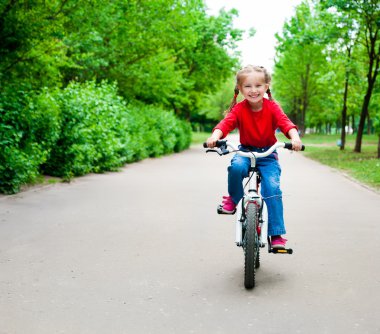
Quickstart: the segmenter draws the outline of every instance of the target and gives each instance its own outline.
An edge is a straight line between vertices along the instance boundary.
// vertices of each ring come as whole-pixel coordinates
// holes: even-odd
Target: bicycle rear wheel
[[[257,270],[260,266],[260,247],[258,247],[257,250],[255,262],[255,267]]]
[[[252,202],[247,204],[246,215],[246,220],[244,238],[243,244],[244,248],[245,262],[245,267],[244,284],[246,289],[251,289],[255,287],[255,276],[257,265],[259,246],[258,236],[257,232],[258,220],[258,208],[256,204]]]

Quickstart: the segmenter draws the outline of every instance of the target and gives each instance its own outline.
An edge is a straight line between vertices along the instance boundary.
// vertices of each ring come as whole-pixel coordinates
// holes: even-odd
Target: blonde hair
[[[226,111],[225,113],[228,114],[237,103],[237,97],[239,93],[239,87],[248,74],[255,72],[263,73],[264,77],[265,83],[269,85],[271,81],[271,75],[267,69],[262,66],[247,65],[238,71],[236,75],[236,84],[234,90],[234,96],[229,107]],[[266,92],[268,96],[269,100],[273,100],[270,89],[268,88]]]

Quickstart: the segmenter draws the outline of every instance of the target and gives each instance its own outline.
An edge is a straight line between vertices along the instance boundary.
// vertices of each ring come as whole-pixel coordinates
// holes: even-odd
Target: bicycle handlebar
[[[288,143],[282,142],[277,142],[268,149],[267,151],[263,152],[251,152],[253,151],[246,152],[239,149],[236,145],[236,144],[227,140],[218,140],[216,143],[216,147],[221,148],[222,148],[222,155],[229,154],[227,153],[235,152],[241,156],[252,157],[253,153],[257,158],[269,156],[270,154],[278,148],[284,148],[290,150],[292,150],[292,143],[286,142]],[[203,143],[203,147],[207,149],[207,143]],[[305,151],[305,147],[303,144],[301,150],[301,151]],[[232,151],[228,150],[227,147],[231,147]],[[214,151],[218,153],[220,152]]]

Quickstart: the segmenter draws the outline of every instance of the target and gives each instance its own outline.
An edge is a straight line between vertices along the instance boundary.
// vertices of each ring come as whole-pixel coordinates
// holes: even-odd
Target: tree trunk
[[[295,124],[299,125],[299,118],[298,111],[299,113],[298,101],[296,97],[294,97],[292,103],[292,110],[290,115],[289,115],[291,119]]]
[[[367,44],[367,48],[369,57],[369,64],[367,76],[367,83],[368,81],[367,91],[363,103],[360,117],[359,126],[357,135],[356,140],[354,152],[360,153],[361,149],[362,139],[365,121],[368,114],[368,109],[372,93],[376,80],[377,75],[379,70],[380,54],[380,42],[377,50],[375,50],[376,46],[377,38],[377,34],[378,30],[376,30],[375,35],[370,37]]]
[[[308,87],[310,72],[310,64],[306,64],[306,69],[305,78],[301,77],[301,80],[303,92],[301,110],[301,134],[303,135],[305,132],[305,125],[306,111],[308,107]]]
[[[369,114],[369,111],[367,114],[367,134],[370,135],[371,133],[371,118]]]
[[[361,151],[362,138],[364,129],[364,127],[368,112],[368,108],[370,101],[374,82],[373,81],[369,83],[365,97],[363,102],[358,129],[355,145],[354,152],[360,153]]]
[[[348,92],[349,74],[347,70],[346,75],[344,93],[343,105],[342,112],[342,122],[341,141],[340,150],[344,150],[345,148],[346,134],[347,114],[347,100]]]
[[[305,120],[303,114],[304,116],[303,108],[303,104],[301,98],[298,98],[297,100],[297,104],[298,126],[301,136],[303,136],[305,132]]]
[[[341,139],[341,143],[340,150],[344,150],[345,149],[346,135],[347,113],[347,99],[348,95],[349,77],[349,70],[347,69],[347,65],[345,75],[344,98],[343,96],[342,120],[341,118],[342,124]],[[347,59],[348,63],[349,63],[351,59],[351,47],[347,47]]]

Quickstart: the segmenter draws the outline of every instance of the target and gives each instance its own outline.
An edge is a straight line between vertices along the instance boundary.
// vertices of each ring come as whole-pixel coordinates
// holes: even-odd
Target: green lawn
[[[192,135],[192,144],[201,144],[207,140],[207,138],[212,134],[208,132],[193,132]]]
[[[378,137],[374,135],[364,135],[362,142],[362,153],[356,153],[352,150],[354,149],[356,136],[352,135],[348,136],[346,141],[345,150],[341,151],[336,144],[340,136],[338,135],[323,136],[311,135],[305,135],[302,141],[306,144],[305,156],[342,171],[357,180],[377,190],[380,190],[380,159],[377,158],[377,145]]]
[[[352,135],[347,136],[345,150],[341,151],[337,145],[337,141],[340,139],[340,135],[305,135],[302,139],[307,149],[302,154],[310,158],[318,161],[324,164],[340,170],[360,182],[380,191],[380,159],[377,159],[377,147],[378,137],[375,135],[364,135],[362,142],[362,153],[357,153],[353,152],[356,136]],[[209,137],[210,133],[193,133],[193,144],[201,144]],[[288,141],[282,134],[277,137],[281,141]]]

